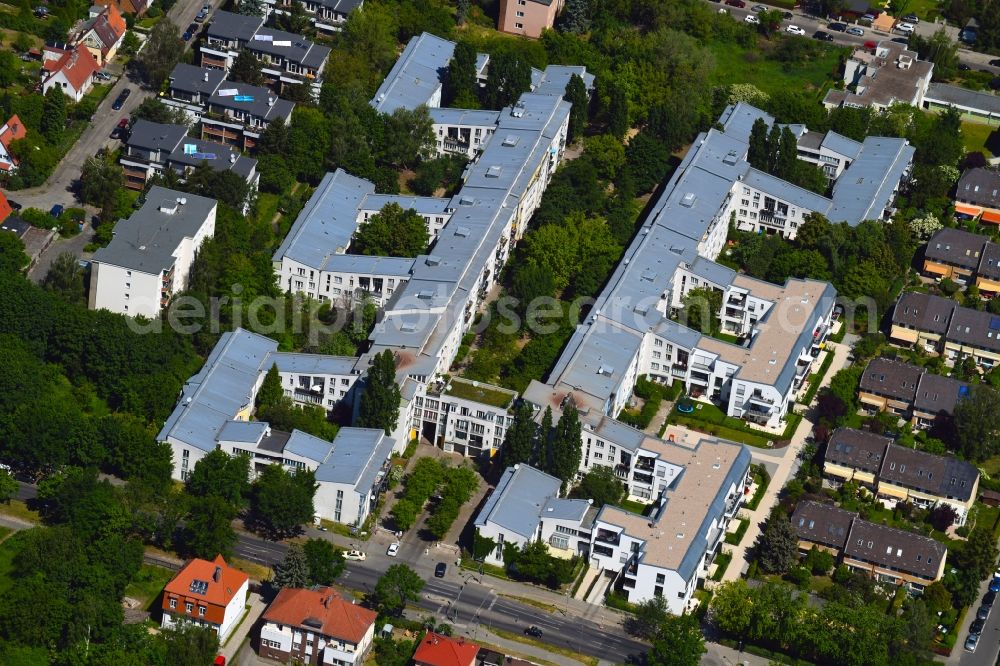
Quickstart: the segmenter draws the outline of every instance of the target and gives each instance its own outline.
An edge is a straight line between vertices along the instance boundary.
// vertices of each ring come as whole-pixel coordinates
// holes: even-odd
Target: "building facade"
[[[564,0],[501,0],[499,12],[498,29],[503,32],[534,38],[540,37],[543,30],[553,28],[556,17],[564,4]]]
[[[249,579],[246,574],[228,565],[220,554],[212,561],[197,559],[189,561],[165,586],[162,597],[162,615],[161,628],[173,628],[186,623],[211,629],[218,634],[220,644],[224,643],[245,613],[248,593]]]

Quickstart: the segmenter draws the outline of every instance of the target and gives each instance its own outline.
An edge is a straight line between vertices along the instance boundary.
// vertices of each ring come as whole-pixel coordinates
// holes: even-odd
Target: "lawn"
[[[574,651],[564,647],[555,645],[530,638],[522,634],[497,628],[492,628],[492,633],[508,640],[517,642],[543,649],[552,654],[557,654],[582,663],[597,666],[598,662],[597,658],[585,655]]]
[[[0,528],[0,538],[4,539],[0,544],[0,597],[4,594],[11,585],[13,581],[10,579],[9,575],[13,567],[13,559],[18,551],[19,545],[19,540],[16,536],[9,538],[11,530],[7,528]]]
[[[702,402],[695,402],[695,412],[688,414],[679,413],[675,405],[668,418],[668,423],[680,425],[726,439],[741,442],[750,446],[768,448],[769,442],[790,438],[801,420],[801,415],[791,413],[786,417],[787,426],[780,436],[752,429],[741,420],[728,416],[716,406]]]
[[[40,518],[38,512],[29,509],[23,501],[14,499],[7,503],[0,503],[0,513],[34,523],[40,523]]]
[[[649,505],[633,500],[625,500],[620,503],[621,508],[640,515],[644,515]]]
[[[139,600],[143,609],[152,610],[152,605],[175,572],[166,568],[144,563],[137,574],[125,589],[125,596]]]
[[[823,48],[822,57],[807,63],[785,63],[765,58],[758,50],[748,50],[733,42],[709,41],[705,45],[714,55],[716,66],[713,71],[710,84],[727,85],[737,83],[750,83],[768,94],[786,90],[814,89],[818,92],[827,81],[838,79],[841,49],[830,47]],[[761,39],[762,48],[766,48],[768,43]]]
[[[1000,143],[1000,131],[996,128],[986,125],[972,122],[962,122],[961,128],[966,150],[968,152],[981,152],[988,159],[994,157],[994,153],[990,148],[997,148]]]
[[[444,394],[455,397],[466,399],[501,408],[508,408],[517,396],[516,392],[462,379],[452,378]]]

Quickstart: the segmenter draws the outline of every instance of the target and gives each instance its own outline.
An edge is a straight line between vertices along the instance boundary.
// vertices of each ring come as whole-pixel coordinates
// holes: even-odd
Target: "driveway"
[[[67,238],[57,238],[40,254],[36,262],[28,273],[28,277],[34,282],[39,283],[44,279],[56,257],[63,253],[68,252],[79,258],[89,259],[93,253],[84,252],[84,247],[93,240],[95,232],[91,224],[87,221],[83,231],[74,236]]]

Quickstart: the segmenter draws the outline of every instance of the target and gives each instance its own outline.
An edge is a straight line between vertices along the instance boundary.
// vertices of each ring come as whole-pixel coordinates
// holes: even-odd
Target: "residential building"
[[[173,295],[187,287],[190,270],[196,254],[203,242],[214,235],[217,207],[216,200],[155,186],[150,189],[145,203],[126,220],[118,221],[112,242],[96,252],[91,262],[89,305],[90,309],[104,309],[131,316],[159,317],[161,309],[167,306]]]
[[[246,574],[228,565],[220,554],[213,561],[194,559],[188,562],[165,586],[162,597],[162,628],[172,628],[185,623],[212,629],[218,634],[220,644],[224,643],[244,615],[247,600],[249,579]]]
[[[978,218],[983,222],[1000,224],[1000,171],[984,168],[976,168],[965,171],[956,186],[955,201],[955,210],[958,215],[968,218]]]
[[[141,17],[149,8],[152,4],[152,0],[96,0],[96,4],[99,6],[114,5],[117,10],[122,14],[126,14],[131,15],[137,18]]]
[[[982,368],[989,369],[1000,363],[1000,318],[987,312],[961,306],[956,301],[931,294],[912,292],[904,292],[900,297],[893,310],[890,338],[894,343],[908,346],[916,344],[928,352],[942,355],[951,366],[965,358],[971,358]],[[987,264],[998,255],[994,247],[988,247]],[[995,267],[987,265],[987,276],[995,274]],[[993,287],[992,280],[986,286]]]
[[[119,9],[113,3],[103,6],[97,5],[90,8],[88,19],[74,28],[73,43],[82,45],[88,49],[98,64],[103,66],[115,57],[127,31],[127,25]]]
[[[225,81],[209,97],[201,117],[201,138],[223,144],[233,146],[242,151],[250,150],[256,146],[260,136],[274,120],[281,119],[287,126],[290,122],[295,103],[281,99],[268,88]]]
[[[12,207],[4,194],[0,190],[0,222],[6,222],[13,211]],[[23,234],[23,229],[22,225],[28,224],[18,218],[13,218],[15,222],[9,226],[5,225],[2,230],[14,233],[20,238]]]
[[[29,263],[25,270],[30,269],[35,263],[41,253],[50,245],[56,234],[52,230],[35,227],[20,218],[11,215],[12,209],[5,196],[0,191],[0,231],[15,234],[23,242],[25,254],[29,257]]]
[[[565,0],[501,0],[498,21],[498,29],[503,32],[534,38],[540,37],[543,30],[552,29],[557,15],[564,5]]]
[[[0,127],[0,173],[7,174],[11,174],[16,171],[18,162],[12,151],[12,145],[14,141],[25,138],[27,133],[24,124],[16,114]]]
[[[206,165],[217,171],[232,171],[247,183],[251,192],[256,191],[259,180],[256,160],[242,155],[230,146],[187,136],[187,128],[183,125],[172,125],[155,123],[141,119],[133,122],[120,162],[124,169],[127,188],[142,190],[148,179],[170,168],[184,179],[195,167]]]
[[[73,102],[80,102],[93,85],[93,76],[100,68],[90,51],[82,45],[72,47],[62,48],[47,47],[43,56],[42,89],[45,94],[53,87],[57,87]]]
[[[955,228],[946,227],[937,231],[928,241],[924,252],[923,273],[929,277],[950,279],[962,285],[973,283],[985,254],[984,250],[989,241],[987,237]]]
[[[512,410],[518,395],[515,391],[457,377],[443,378],[426,385],[424,396],[418,395],[413,398],[413,419],[411,423],[413,433],[440,447],[445,451],[459,453],[465,456],[492,458],[501,448],[507,429],[513,422]]]
[[[916,52],[899,43],[886,39],[871,47],[867,45],[855,49],[844,65],[844,79],[845,89],[828,91],[823,102],[828,109],[845,106],[884,110],[896,103],[920,107],[930,84],[934,67],[934,63],[918,59]]]
[[[934,111],[941,111],[951,108],[958,110],[969,121],[995,125],[1000,118],[1000,98],[988,91],[978,91],[958,86],[937,82],[929,85],[923,101],[923,108]]]
[[[814,547],[833,553],[839,561],[853,571],[866,574],[883,583],[907,586],[911,591],[918,592],[943,577],[948,552],[946,547],[934,539],[910,532],[865,521],[855,514],[833,506],[812,501],[799,502],[791,518],[793,528],[798,535],[800,551],[807,552]]]
[[[329,587],[316,587],[311,589],[282,588],[263,614],[260,632],[260,657],[287,663],[294,659],[297,663],[318,665],[362,666],[372,645],[377,614],[343,598],[337,591]]]
[[[349,14],[356,9],[360,10],[363,6],[363,0],[306,0],[300,3],[305,12],[311,16],[311,20],[314,26],[318,31],[328,34],[339,32],[342,28]],[[265,8],[269,15],[273,13],[285,13],[293,0],[265,0]]]
[[[209,99],[222,85],[226,78],[226,72],[220,69],[205,67],[199,67],[178,62],[168,78],[168,85],[167,96],[160,99],[165,105],[185,111],[192,123],[200,122],[203,111]]]
[[[241,50],[247,50],[262,63],[262,73],[270,82],[282,89],[288,85],[310,85],[314,92],[318,92],[330,48],[316,44],[302,36],[264,26],[264,18],[259,16],[248,16],[219,10],[214,13],[212,21],[205,32],[205,40],[200,49],[202,66],[229,70]]]
[[[435,107],[429,110],[432,121],[437,155],[461,155],[471,159],[478,155],[494,133],[499,120],[500,112],[488,110],[473,110]]]
[[[977,495],[979,475],[977,468],[969,463],[950,456],[940,456],[894,444],[892,439],[864,431],[840,427],[832,434],[826,447],[823,470],[824,477],[837,484],[850,481],[869,489],[887,508],[894,508],[898,502],[905,501],[924,509],[943,504],[951,506],[956,512],[956,525],[963,526]]]
[[[526,464],[520,464],[507,468],[475,519],[476,534],[480,537],[491,539],[497,546],[488,554],[476,553],[487,562],[499,566],[504,566],[503,551],[508,544],[520,549],[536,541],[544,542],[553,556],[569,559],[575,556],[588,557],[593,523],[598,511],[590,500],[560,498],[561,480]]]
[[[878,356],[870,361],[861,378],[859,386],[859,397],[862,409],[869,412],[888,412],[896,415],[918,428],[932,427],[939,419],[950,417],[959,399],[969,394],[969,388],[967,383],[955,379],[935,375],[918,366]]]
[[[427,632],[418,646],[413,656],[413,666],[474,666],[480,647],[462,637],[456,639],[434,632]]]

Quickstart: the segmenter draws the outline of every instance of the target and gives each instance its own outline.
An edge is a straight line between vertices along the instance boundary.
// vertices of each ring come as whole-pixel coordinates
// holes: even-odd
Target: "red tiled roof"
[[[460,638],[456,640],[443,635],[432,632],[428,632],[418,647],[413,657],[413,661],[419,666],[473,666],[479,649],[478,645]]]
[[[6,220],[8,216],[12,213],[12,209],[5,195],[0,191],[0,222]]]
[[[75,90],[81,90],[87,82],[99,68],[98,64],[91,53],[84,46],[77,46],[72,50],[65,53],[57,60],[45,62],[43,67],[54,74],[61,70]]]
[[[164,589],[164,608],[166,608],[168,594],[172,594],[183,597],[196,596],[191,593],[192,582],[196,580],[207,583],[207,588],[204,594],[196,594],[198,599],[223,607],[227,605],[248,580],[248,575],[228,565],[220,554],[212,561],[193,559],[170,580]],[[219,576],[216,581],[216,571],[218,567]]]
[[[119,9],[113,4],[108,5],[106,14],[108,23],[119,37],[123,35],[127,30],[127,25]]]
[[[279,624],[305,628],[335,638],[357,644],[362,640],[376,619],[377,613],[346,601],[332,588],[324,587],[315,589],[305,589],[287,588],[282,589],[264,613],[264,620]],[[303,624],[307,619],[314,620],[320,624],[320,628]]]

